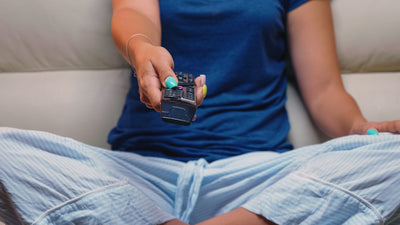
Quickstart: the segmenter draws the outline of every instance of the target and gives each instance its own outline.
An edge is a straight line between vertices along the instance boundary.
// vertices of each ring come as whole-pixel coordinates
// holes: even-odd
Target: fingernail
[[[206,75],[202,74],[200,75],[201,79],[201,85],[203,85],[203,87],[206,83]]]
[[[206,97],[207,93],[207,85],[204,84],[203,87],[202,91],[203,97]]]
[[[367,131],[367,135],[379,135],[379,132],[375,129],[372,128]]]
[[[177,85],[177,84],[174,78],[170,76],[166,78],[165,81],[166,86],[170,89],[178,86]]]
[[[202,85],[202,91],[203,97],[205,97],[207,93],[206,77],[206,76],[205,74],[201,74],[200,76],[201,80],[200,85]]]

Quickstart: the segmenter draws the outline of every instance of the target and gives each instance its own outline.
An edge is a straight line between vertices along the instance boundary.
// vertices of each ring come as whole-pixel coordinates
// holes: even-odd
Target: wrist
[[[126,59],[131,66],[134,66],[135,59],[134,61],[135,55],[135,50],[138,49],[145,44],[148,44],[153,45],[153,43],[151,39],[146,35],[141,33],[134,33],[136,34],[132,34],[128,39],[126,43],[125,50]]]

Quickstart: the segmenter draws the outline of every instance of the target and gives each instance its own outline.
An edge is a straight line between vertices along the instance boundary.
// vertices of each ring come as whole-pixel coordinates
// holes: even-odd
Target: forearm
[[[139,86],[140,100],[149,108],[155,109],[157,111],[161,111],[161,90],[162,86],[167,86],[165,82],[167,77],[171,77],[175,79],[175,83],[177,83],[176,76],[173,70],[174,64],[171,54],[164,48],[160,46],[161,42],[161,31],[160,12],[158,0],[113,0],[113,14],[111,30],[114,41],[121,54],[131,66],[135,68],[137,80]]]
[[[301,93],[308,110],[319,128],[330,137],[336,137],[346,135],[353,133],[353,128],[357,123],[366,122],[353,98],[345,91],[341,78],[341,73],[337,56],[334,35],[333,24],[330,5],[330,1],[325,0],[323,1],[310,1],[289,14],[288,22],[289,44],[290,42],[292,60]]]
[[[319,128],[326,134],[331,137],[337,137],[347,135],[355,132],[352,130],[359,124],[365,123],[366,121],[353,97],[346,92],[342,87],[332,85],[331,87],[327,87],[326,90],[314,98],[314,100],[309,102],[308,108],[311,115]]]
[[[128,58],[128,54],[133,55],[133,46],[134,42],[138,40],[144,41],[156,45],[160,45],[161,39],[161,31],[159,19],[158,9],[158,5],[156,6],[140,7],[143,9],[139,9],[132,7],[128,6],[130,4],[120,3],[122,1],[113,1],[113,15],[111,25],[111,31],[113,39],[117,48],[120,52],[123,57],[130,63]],[[134,37],[135,41],[133,39],[129,42],[129,49],[130,53],[127,52],[127,48],[128,40],[135,34],[142,34],[144,35]],[[141,12],[140,10],[145,11]]]

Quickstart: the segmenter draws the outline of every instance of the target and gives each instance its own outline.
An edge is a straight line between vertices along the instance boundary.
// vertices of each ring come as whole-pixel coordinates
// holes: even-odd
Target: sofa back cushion
[[[336,39],[341,69],[344,73],[365,72],[385,72],[400,71],[400,0],[332,0],[332,5],[336,35]]]
[[[111,0],[58,1],[50,0],[38,0],[34,1],[22,0],[5,0],[7,4],[3,4],[0,8],[0,72],[10,72],[77,69],[92,69],[115,68],[127,65],[119,54],[113,43],[110,31],[110,24],[112,12]]]
[[[0,72],[82,69],[97,69],[126,67],[127,65],[119,54],[113,43],[110,31],[110,25],[112,13],[111,0],[59,1],[50,0],[22,1],[6,0],[7,4],[0,7],[0,28],[1,32],[0,41]],[[400,21],[398,14],[400,10],[400,0],[331,0],[332,4],[340,64],[343,72],[371,72],[400,71],[400,31],[399,27]]]

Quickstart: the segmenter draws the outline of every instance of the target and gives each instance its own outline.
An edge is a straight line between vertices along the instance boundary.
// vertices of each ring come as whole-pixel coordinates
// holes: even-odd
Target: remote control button
[[[174,93],[173,89],[165,89],[164,94],[164,98],[173,98],[174,97]]]
[[[194,100],[194,88],[192,87],[188,87],[186,90],[186,98],[190,100]]]
[[[188,83],[190,84],[194,84],[194,80],[193,76],[189,76],[188,79]]]
[[[174,95],[174,97],[178,98],[182,98],[184,94],[184,93],[183,89],[176,89]]]
[[[178,84],[180,84],[184,82],[184,77],[180,74],[179,73],[177,77],[179,82]]]
[[[187,95],[187,99],[192,100],[190,101],[194,101],[194,94],[192,93],[188,93]]]

